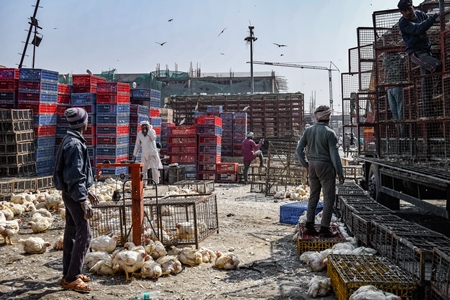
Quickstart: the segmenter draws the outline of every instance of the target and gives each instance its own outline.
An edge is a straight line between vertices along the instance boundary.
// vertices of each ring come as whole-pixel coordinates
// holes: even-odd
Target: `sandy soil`
[[[293,241],[294,225],[279,223],[280,205],[292,202],[288,199],[278,200],[260,193],[250,193],[250,186],[238,184],[215,184],[219,214],[219,233],[206,238],[200,245],[215,250],[225,251],[232,250],[241,260],[240,269],[228,271],[218,269],[211,263],[202,264],[194,267],[184,266],[182,273],[160,277],[156,280],[137,278],[130,282],[126,282],[124,274],[109,276],[91,275],[93,291],[89,294],[81,294],[76,292],[63,290],[58,284],[62,274],[62,251],[49,250],[43,254],[27,255],[16,241],[20,238],[26,238],[31,235],[39,236],[52,243],[64,230],[64,224],[59,215],[55,215],[55,221],[51,230],[40,234],[33,234],[29,226],[23,225],[18,235],[13,238],[15,246],[0,244],[0,299],[134,299],[134,296],[149,291],[161,291],[160,299],[312,299],[307,296],[308,283],[314,274],[326,276],[326,272],[316,273],[309,272],[306,266],[298,259],[296,243]],[[167,186],[161,186],[158,193],[163,194]],[[333,295],[320,299],[337,299]],[[28,217],[23,217],[25,225]]]

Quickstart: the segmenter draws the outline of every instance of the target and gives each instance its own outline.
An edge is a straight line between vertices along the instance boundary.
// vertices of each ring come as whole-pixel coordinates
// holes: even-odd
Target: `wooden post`
[[[132,206],[132,240],[135,245],[141,245],[142,235],[142,227],[144,215],[143,183],[142,178],[142,173],[143,163],[121,163],[117,164],[97,164],[97,168],[100,175],[101,169],[102,168],[128,167],[130,175],[131,180]]]

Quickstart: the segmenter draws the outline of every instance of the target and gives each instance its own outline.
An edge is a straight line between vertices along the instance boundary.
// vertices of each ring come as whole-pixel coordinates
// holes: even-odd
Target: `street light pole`
[[[253,66],[253,42],[257,40],[256,36],[255,38],[254,35],[254,31],[253,33],[254,26],[249,26],[250,34],[251,35],[243,39],[249,43],[250,43],[250,63],[251,81],[251,92],[252,94],[255,92],[254,89],[254,85]]]

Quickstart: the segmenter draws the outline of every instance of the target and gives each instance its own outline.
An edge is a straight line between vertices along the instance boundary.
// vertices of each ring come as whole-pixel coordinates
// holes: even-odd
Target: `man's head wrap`
[[[318,121],[322,121],[329,120],[330,118],[331,112],[332,112],[329,106],[323,105],[321,105],[315,110],[314,115],[317,120]]]

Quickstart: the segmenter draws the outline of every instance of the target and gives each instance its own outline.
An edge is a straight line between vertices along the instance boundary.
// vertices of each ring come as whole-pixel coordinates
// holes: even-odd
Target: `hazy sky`
[[[248,27],[251,23],[258,39],[254,45],[254,60],[289,63],[328,67],[331,61],[343,72],[348,72],[348,49],[357,46],[356,27],[372,27],[372,11],[396,8],[397,1],[377,0],[175,0],[76,0],[41,0],[37,16],[43,37],[41,45],[37,48],[35,67],[57,71],[63,73],[84,74],[87,67],[95,73],[115,68],[118,73],[147,73],[155,70],[158,62],[164,70],[167,64],[172,71],[177,63],[179,71],[188,71],[191,61],[195,69],[198,64],[203,73],[250,72],[250,48],[243,39],[249,34]],[[18,66],[29,26],[28,19],[33,13],[35,0],[1,0],[0,24],[1,31],[0,64],[9,67]],[[328,71],[254,65],[254,72],[268,72],[272,70],[287,79],[289,92],[303,92],[307,101],[315,90],[318,105],[329,103]],[[341,102],[340,72],[333,72],[333,97],[336,104]],[[28,47],[24,65],[32,67],[32,47]],[[288,46],[280,48],[272,43],[284,44]],[[167,42],[162,47],[157,43]]]

